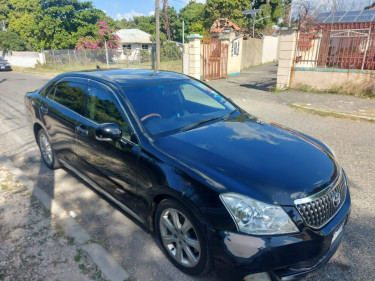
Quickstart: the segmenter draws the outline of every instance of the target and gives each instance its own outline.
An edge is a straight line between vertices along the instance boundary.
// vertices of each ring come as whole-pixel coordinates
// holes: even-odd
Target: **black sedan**
[[[301,133],[274,123],[266,123],[247,113],[217,91],[204,83],[181,74],[170,72],[153,72],[149,70],[108,70],[102,71],[67,73],[56,77],[38,91],[27,93],[25,100],[28,116],[45,164],[53,170],[64,165],[127,212],[155,232],[162,248],[173,264],[187,274],[202,275],[214,269],[223,280],[242,280],[245,276],[262,280],[292,280],[317,268],[327,262],[337,249],[343,237],[350,210],[350,196],[344,171],[337,163],[330,149],[319,141]]]
[[[1,57],[0,58],[0,70],[11,70],[11,66],[8,61]]]

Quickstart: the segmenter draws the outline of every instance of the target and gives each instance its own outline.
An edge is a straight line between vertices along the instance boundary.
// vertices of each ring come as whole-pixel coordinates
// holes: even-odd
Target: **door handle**
[[[88,131],[84,125],[82,124],[81,124],[76,127],[76,131],[81,135],[83,136],[87,136],[88,135]]]
[[[47,114],[48,112],[48,107],[47,107],[43,105],[40,106],[41,111],[43,114]]]

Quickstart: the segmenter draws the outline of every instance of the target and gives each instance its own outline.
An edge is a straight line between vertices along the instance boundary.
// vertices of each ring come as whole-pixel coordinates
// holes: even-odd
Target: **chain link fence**
[[[75,71],[95,69],[99,67],[103,69],[108,68],[128,68],[149,69],[153,69],[155,56],[154,53],[155,48],[151,47],[149,50],[145,50],[137,48],[132,50],[122,49],[80,50],[44,50],[43,53],[45,60],[45,68],[61,71]],[[182,52],[182,48],[177,44],[173,42],[168,42],[161,46],[160,54],[161,60],[160,69],[179,72],[182,72],[182,61],[183,57]]]

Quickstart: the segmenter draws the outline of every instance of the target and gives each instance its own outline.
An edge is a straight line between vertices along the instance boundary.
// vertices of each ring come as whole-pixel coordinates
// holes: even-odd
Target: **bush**
[[[177,47],[175,42],[164,42],[164,43],[161,47],[160,53],[160,57],[161,61],[171,61],[178,60],[182,59],[182,52],[179,46],[178,45]]]
[[[28,49],[27,48],[23,40],[19,35],[14,32],[2,31],[0,31],[0,49],[4,50],[5,51],[25,51]]]

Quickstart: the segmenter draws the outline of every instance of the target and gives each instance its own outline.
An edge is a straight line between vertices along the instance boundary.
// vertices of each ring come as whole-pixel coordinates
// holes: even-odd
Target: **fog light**
[[[246,281],[271,281],[271,278],[270,278],[268,273],[264,272],[263,273],[259,273],[247,275],[244,279]]]

